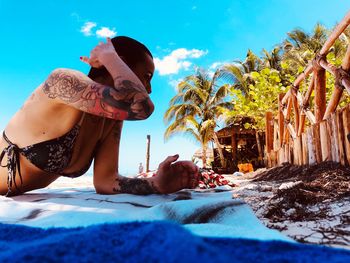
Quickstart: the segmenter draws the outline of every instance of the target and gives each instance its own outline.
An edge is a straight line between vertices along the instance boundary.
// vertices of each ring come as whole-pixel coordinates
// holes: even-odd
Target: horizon
[[[145,166],[146,148],[146,136],[151,134],[151,156],[150,169],[156,169],[159,163],[169,155],[180,153],[180,159],[189,159],[200,146],[187,138],[177,136],[164,143],[163,136],[166,127],[163,122],[163,116],[169,101],[175,94],[176,83],[182,78],[193,73],[196,66],[212,70],[222,63],[244,59],[248,48],[260,56],[262,49],[272,50],[274,46],[282,42],[290,31],[298,27],[309,33],[318,22],[330,29],[341,20],[350,8],[350,2],[338,0],[336,4],[325,1],[257,1],[236,1],[222,0],[218,6],[211,1],[188,1],[182,0],[172,3],[172,11],[163,1],[152,1],[156,7],[140,1],[130,4],[123,2],[116,4],[112,1],[103,1],[106,6],[95,6],[92,1],[77,1],[73,3],[67,0],[59,2],[47,1],[40,3],[32,3],[21,1],[0,0],[0,21],[2,25],[0,32],[5,37],[0,46],[3,53],[0,69],[0,86],[2,93],[0,100],[0,130],[3,130],[13,114],[18,110],[29,95],[48,75],[53,70],[60,67],[71,68],[87,73],[90,68],[80,61],[78,57],[88,55],[91,49],[106,37],[128,35],[144,43],[152,52],[156,66],[156,70],[152,82],[152,92],[151,97],[157,109],[148,120],[131,122],[125,121],[121,139],[119,165],[121,174],[129,175],[136,173],[140,162]]]

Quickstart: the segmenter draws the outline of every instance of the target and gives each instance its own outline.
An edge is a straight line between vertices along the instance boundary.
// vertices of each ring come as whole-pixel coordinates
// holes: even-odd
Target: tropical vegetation
[[[221,148],[214,130],[218,127],[219,119],[224,121],[226,125],[230,125],[243,116],[249,117],[255,121],[246,125],[253,125],[255,129],[264,129],[265,125],[264,120],[266,111],[277,113],[278,105],[277,100],[278,94],[289,89],[296,78],[305,68],[308,63],[320,50],[327,39],[331,31],[318,23],[310,34],[300,29],[296,29],[287,33],[286,39],[275,47],[269,52],[263,48],[261,57],[248,50],[245,60],[225,64],[218,69],[212,77],[203,69],[197,70],[178,84],[178,92],[170,102],[169,107],[165,114],[164,118],[168,126],[165,133],[166,140],[176,134],[188,134],[202,145],[203,153],[203,164],[206,164],[205,153],[209,142],[214,141],[220,151]],[[327,60],[334,65],[340,65],[350,39],[350,33],[347,29],[335,43],[327,55]],[[330,97],[334,83],[334,78],[327,73],[327,98]],[[304,92],[309,84],[307,79],[300,87],[300,91]],[[350,103],[349,96],[343,96],[343,103]],[[223,158],[221,150],[220,157]]]
[[[183,79],[177,86],[177,94],[170,100],[169,107],[164,116],[165,121],[168,125],[164,137],[167,139],[176,134],[185,134],[190,136],[200,143],[202,150],[202,161],[204,168],[207,163],[207,148],[210,141],[215,140],[218,147],[222,166],[224,163],[224,159],[222,151],[216,135],[214,131],[218,124],[219,118],[227,111],[233,110],[233,105],[229,96],[230,88],[230,84],[221,84],[221,71],[217,70],[212,77],[207,71],[198,68],[194,74]]]

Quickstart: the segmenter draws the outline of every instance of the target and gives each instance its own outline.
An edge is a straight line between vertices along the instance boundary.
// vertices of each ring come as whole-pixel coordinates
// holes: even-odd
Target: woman
[[[97,193],[104,194],[129,193],[134,194],[169,193],[185,188],[194,188],[198,183],[198,168],[190,161],[177,161],[178,155],[167,157],[159,166],[157,175],[151,178],[142,179],[126,178],[119,175],[118,170],[119,144],[123,120],[144,120],[152,114],[154,107],[148,94],[151,93],[151,80],[154,70],[153,58],[150,52],[144,45],[133,39],[126,37],[118,37],[111,39],[107,39],[107,43],[102,42],[91,51],[90,58],[82,56],[81,60],[92,66],[88,76],[80,72],[69,69],[57,69],[52,72],[44,83],[39,86],[26,101],[21,109],[15,114],[6,127],[0,142],[0,195],[16,195],[32,190],[45,187],[55,180],[60,176],[77,177],[83,174],[87,171],[94,159],[93,182]]]

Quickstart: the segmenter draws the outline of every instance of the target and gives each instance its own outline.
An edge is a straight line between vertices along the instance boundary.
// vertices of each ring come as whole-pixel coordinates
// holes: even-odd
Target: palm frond
[[[231,87],[227,84],[225,84],[218,88],[211,98],[209,105],[215,105],[219,103],[224,99],[226,98],[229,93],[229,88]]]

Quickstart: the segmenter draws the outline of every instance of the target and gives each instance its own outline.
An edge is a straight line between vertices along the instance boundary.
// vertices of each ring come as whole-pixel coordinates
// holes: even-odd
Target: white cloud
[[[224,62],[215,62],[211,64],[209,68],[209,69],[214,70],[221,66],[225,64]]]
[[[94,34],[91,32],[93,28],[97,26],[98,25],[94,22],[88,21],[90,22],[85,22],[85,23],[81,28],[80,32],[81,32],[86,36],[90,36]]]
[[[168,82],[170,86],[172,86],[177,93],[177,88],[178,84],[183,80],[181,78],[179,79],[174,80],[176,79],[172,79]]]
[[[222,66],[228,63],[229,62],[215,62],[213,63],[209,66],[208,73],[210,77],[213,77],[216,70]]]
[[[84,25],[80,28],[80,32],[84,34],[86,36],[96,36],[99,38],[113,37],[116,36],[117,32],[116,32],[115,28],[111,28],[103,26],[99,26],[99,28],[97,31],[97,23],[92,21],[88,21],[83,24]],[[83,19],[76,13],[72,13],[71,16],[74,17],[80,22]]]
[[[156,57],[154,60],[156,68],[158,71],[160,75],[164,75],[177,74],[181,69],[188,70],[192,63],[189,59],[196,59],[201,57],[207,54],[209,52],[203,50],[193,49],[189,50],[184,48],[178,48],[180,49],[173,50],[170,54],[166,56],[161,59]]]
[[[107,27],[101,27],[100,29],[96,31],[96,33],[97,37],[102,38],[110,37],[111,38],[115,36],[116,36],[117,32],[116,33],[115,28],[111,29]]]

